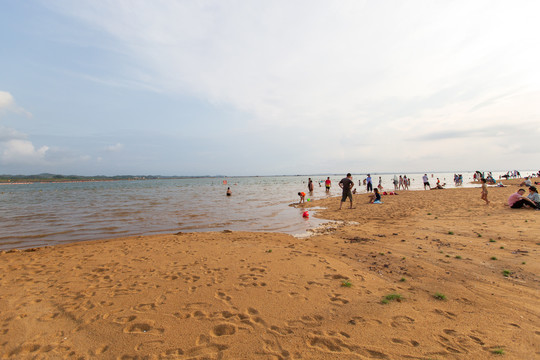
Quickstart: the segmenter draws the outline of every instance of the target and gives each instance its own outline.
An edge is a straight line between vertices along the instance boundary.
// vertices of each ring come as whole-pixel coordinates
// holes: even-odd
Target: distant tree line
[[[69,175],[52,174],[48,173],[41,173],[43,174],[27,175],[0,175],[0,182],[49,182],[72,181],[101,181],[124,180],[141,180],[164,179],[196,178],[200,177],[178,176],[143,175],[123,175],[109,176],[101,175],[91,176]],[[205,178],[209,176],[201,176]]]

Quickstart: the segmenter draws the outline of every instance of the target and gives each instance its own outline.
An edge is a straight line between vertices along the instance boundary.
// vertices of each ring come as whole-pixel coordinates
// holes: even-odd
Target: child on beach
[[[487,187],[487,183],[486,179],[482,178],[481,180],[482,184],[481,199],[485,201],[487,206],[490,202],[487,198],[488,192]]]
[[[374,190],[374,194],[369,195],[369,203],[380,203],[381,197],[380,193],[379,192],[378,188],[375,188]]]
[[[298,192],[298,194],[300,198],[299,204],[305,203],[305,194],[306,196],[305,192]]]

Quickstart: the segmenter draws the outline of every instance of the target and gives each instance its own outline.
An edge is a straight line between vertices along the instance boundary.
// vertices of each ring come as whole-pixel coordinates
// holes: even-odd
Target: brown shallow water
[[[64,183],[43,183],[12,185],[1,185],[0,190],[0,249],[25,248],[132,235],[144,235],[166,233],[221,230],[263,231],[280,232],[296,235],[305,233],[309,229],[319,226],[323,221],[312,216],[308,220],[302,217],[302,210],[288,205],[298,201],[297,192],[307,190],[307,178],[311,177],[315,183],[314,193],[306,198],[321,199],[341,194],[337,184],[343,175],[331,176],[333,187],[328,195],[320,184],[327,176],[307,176],[246,177],[230,178],[199,178],[163,180]],[[438,177],[452,187],[452,173],[436,173],[429,179],[434,183]],[[393,174],[373,175],[375,186],[380,175],[386,189],[392,188],[391,181]],[[422,188],[421,174],[412,174],[412,189]],[[357,184],[366,175],[353,175],[359,192],[365,192],[365,187]],[[464,186],[468,186],[473,173],[464,173]],[[228,186],[234,192],[231,197],[224,196]]]

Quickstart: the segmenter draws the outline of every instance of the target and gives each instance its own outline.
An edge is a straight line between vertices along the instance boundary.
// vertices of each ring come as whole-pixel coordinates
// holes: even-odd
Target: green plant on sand
[[[391,301],[396,301],[401,302],[403,298],[402,297],[400,294],[393,293],[383,297],[383,298],[381,301],[382,304],[387,304]]]
[[[446,296],[444,294],[436,292],[433,296],[435,299],[440,300],[446,300]]]

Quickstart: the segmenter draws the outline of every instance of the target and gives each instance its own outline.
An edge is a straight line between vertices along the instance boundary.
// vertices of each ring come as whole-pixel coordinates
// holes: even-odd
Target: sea
[[[247,177],[219,177],[117,181],[6,184],[0,185],[0,250],[22,249],[83,241],[140,235],[186,232],[231,230],[235,231],[278,232],[301,236],[329,221],[311,216],[307,218],[302,216],[304,210],[293,206],[299,199],[297,192],[304,191],[308,200],[340,196],[341,192],[338,184],[344,175],[259,176]],[[411,179],[411,190],[423,190],[422,173],[404,174],[372,173],[374,187],[378,185],[380,176],[384,190],[393,190],[393,176],[406,175]],[[455,187],[453,179],[454,173],[428,173],[431,184],[435,184],[438,179],[449,188]],[[366,188],[362,183],[367,174],[352,174],[358,193],[366,193]],[[472,183],[474,172],[459,172],[463,177],[463,187],[480,186]],[[329,194],[325,192],[324,182],[328,176],[333,183]],[[314,181],[315,188],[313,194],[307,192],[308,177]],[[492,172],[495,179],[507,172]],[[232,191],[232,196],[225,196],[228,186]],[[521,174],[531,174],[534,172],[525,170]],[[336,197],[336,208],[340,201]],[[317,210],[310,210],[312,216]]]

